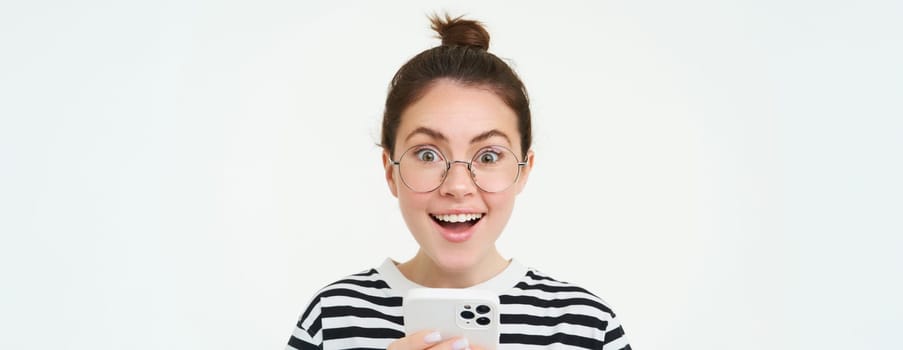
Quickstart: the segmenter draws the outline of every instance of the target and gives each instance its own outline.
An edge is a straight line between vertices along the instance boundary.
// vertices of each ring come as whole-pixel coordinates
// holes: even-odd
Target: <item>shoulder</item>
[[[325,342],[340,347],[357,347],[352,339],[356,333],[363,332],[375,338],[366,341],[379,343],[377,348],[384,348],[386,344],[382,344],[380,339],[394,339],[403,336],[401,329],[403,322],[398,310],[402,303],[401,297],[395,296],[393,291],[376,269],[368,269],[357,273],[346,276],[319,289],[310,300],[300,316],[286,349],[302,349],[312,346],[322,346]]]
[[[375,268],[371,268],[341,278],[319,289],[315,294],[301,317],[303,319],[308,317],[317,310],[336,305],[335,299],[341,300],[340,304],[353,305],[364,303],[392,307],[401,305],[401,298],[394,296],[391,288]]]
[[[367,293],[372,293],[376,291],[383,291],[391,289],[383,278],[375,268],[371,268],[357,273],[345,276],[323,287],[318,291],[317,296],[327,296],[337,291],[348,290],[357,291]]]
[[[562,281],[545,274],[534,268],[528,268],[526,273],[516,285],[504,296],[510,302],[523,302],[545,308],[564,308],[571,307],[586,310],[602,318],[615,318],[615,313],[608,303],[597,295],[582,287],[573,283]]]
[[[521,342],[549,344],[557,343],[580,347],[603,349],[630,349],[622,327],[612,307],[600,297],[584,288],[575,284],[555,279],[533,268],[528,268],[525,274],[515,286],[499,297],[503,310],[502,324],[506,323],[513,334],[505,338],[511,342]]]

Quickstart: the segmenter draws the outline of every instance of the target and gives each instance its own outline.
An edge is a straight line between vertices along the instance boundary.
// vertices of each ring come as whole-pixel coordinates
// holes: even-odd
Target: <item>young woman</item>
[[[390,85],[382,128],[383,161],[388,189],[398,199],[403,218],[421,248],[411,260],[399,264],[388,258],[380,267],[352,275],[323,288],[304,309],[286,349],[467,349],[467,339],[445,339],[441,334],[428,330],[405,336],[401,310],[402,298],[411,287],[476,288],[497,292],[501,301],[499,349],[551,348],[572,349],[631,349],[616,315],[600,298],[577,286],[555,280],[514,260],[505,259],[494,246],[513,210],[515,198],[525,186],[533,165],[530,110],[526,90],[517,75],[499,58],[488,52],[489,35],[479,22],[445,16],[432,18],[432,28],[439,33],[443,44],[418,54],[399,69]]]

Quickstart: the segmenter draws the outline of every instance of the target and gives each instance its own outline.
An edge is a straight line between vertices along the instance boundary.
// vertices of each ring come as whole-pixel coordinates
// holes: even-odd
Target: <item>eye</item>
[[[441,160],[441,155],[435,150],[426,148],[415,151],[415,155],[418,160],[425,162],[433,162]]]
[[[477,156],[477,161],[482,164],[493,164],[497,162],[502,158],[502,154],[494,150],[486,150],[481,153]]]

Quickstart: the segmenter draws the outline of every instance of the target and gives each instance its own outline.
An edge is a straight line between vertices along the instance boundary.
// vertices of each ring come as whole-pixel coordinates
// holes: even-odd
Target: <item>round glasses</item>
[[[449,171],[453,165],[460,163],[466,166],[476,186],[483,191],[491,193],[505,191],[518,180],[521,168],[527,162],[520,162],[515,154],[507,148],[500,146],[490,146],[482,148],[474,155],[471,161],[449,160],[434,146],[426,145],[417,145],[405,151],[397,161],[392,160],[393,165],[398,166],[401,179],[406,186],[413,191],[422,193],[431,192],[440,187],[445,180]]]

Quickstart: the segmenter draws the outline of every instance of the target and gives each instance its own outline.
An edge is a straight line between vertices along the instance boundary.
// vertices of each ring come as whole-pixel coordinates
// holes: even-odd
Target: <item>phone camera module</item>
[[[475,317],[474,313],[473,313],[469,311],[462,311],[460,314],[461,317],[469,320],[474,318]],[[478,321],[479,323],[479,320]]]
[[[486,305],[478,305],[476,309],[477,313],[481,314],[485,314],[489,312],[490,311],[490,307]]]
[[[488,325],[491,322],[489,318],[487,317],[481,317],[476,319],[477,324],[484,326]]]

